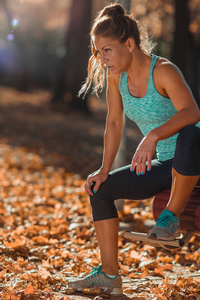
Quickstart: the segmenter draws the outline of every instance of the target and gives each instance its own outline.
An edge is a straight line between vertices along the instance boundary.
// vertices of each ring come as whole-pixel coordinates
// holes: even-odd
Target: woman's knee
[[[93,220],[95,221],[112,218],[117,217],[117,211],[114,203],[113,196],[110,189],[107,187],[106,189],[104,184],[103,183],[99,190],[95,194],[90,197],[90,203],[92,210]]]
[[[102,205],[106,205],[106,203],[110,202],[114,202],[112,190],[112,187],[110,183],[109,177],[108,177],[105,182],[102,183],[98,191],[93,194],[90,198],[90,203],[92,207],[101,207]]]

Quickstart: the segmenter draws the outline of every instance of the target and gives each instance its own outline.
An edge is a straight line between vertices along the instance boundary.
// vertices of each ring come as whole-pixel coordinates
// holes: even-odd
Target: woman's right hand
[[[100,185],[108,178],[108,173],[103,172],[101,169],[100,169],[89,175],[85,183],[84,187],[86,192],[88,196],[95,194],[99,189]],[[95,184],[93,188],[92,190],[91,186],[94,182]]]

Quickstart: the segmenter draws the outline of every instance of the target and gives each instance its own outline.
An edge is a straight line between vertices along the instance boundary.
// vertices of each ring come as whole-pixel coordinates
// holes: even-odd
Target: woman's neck
[[[147,76],[149,74],[149,70],[151,62],[151,56],[136,48],[132,54],[132,59],[131,63],[127,69],[128,70],[125,70],[128,75],[129,78],[132,79],[136,79],[134,78],[140,79]]]

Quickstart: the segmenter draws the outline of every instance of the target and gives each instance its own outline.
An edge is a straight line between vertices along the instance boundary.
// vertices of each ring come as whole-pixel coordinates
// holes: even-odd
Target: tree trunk
[[[72,3],[68,33],[66,40],[66,46],[67,52],[66,56],[63,60],[53,98],[51,100],[53,108],[58,107],[62,108],[65,101],[65,95],[68,95],[69,100],[67,101],[80,110],[88,111],[87,98],[84,100],[78,98],[77,95],[82,83],[85,81],[87,74],[87,66],[89,54],[89,45],[90,41],[89,36],[90,27],[91,9],[92,0],[73,0]]]
[[[188,4],[189,0],[175,0],[175,28],[174,45],[172,55],[172,59],[174,63],[178,66],[183,73],[187,82],[190,87],[197,102],[200,106],[199,91],[199,70],[200,50],[197,45],[195,45],[192,35],[189,30],[189,25],[190,21],[189,16],[189,11]]]

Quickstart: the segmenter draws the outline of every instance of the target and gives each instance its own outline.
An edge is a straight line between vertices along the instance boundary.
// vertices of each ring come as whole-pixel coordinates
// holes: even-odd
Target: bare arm
[[[142,141],[138,147],[133,157],[131,168],[133,171],[136,167],[136,171],[138,174],[145,173],[146,165],[147,161],[147,168],[150,169],[151,167],[151,160],[156,148],[157,142],[168,138],[179,132],[185,125],[196,124],[200,119],[200,113],[196,103],[190,90],[182,74],[176,66],[165,60],[164,60],[155,68],[154,77],[154,81],[157,83],[156,86],[159,92],[167,97],[169,97],[177,111],[178,112],[165,123],[149,132],[145,138]]]
[[[165,139],[177,133],[181,129],[187,125],[194,124],[194,125],[200,121],[200,112],[194,99],[192,93],[185,80],[182,74],[177,67],[170,63],[165,62],[159,66],[158,65],[157,74],[154,75],[160,77],[160,84],[163,88],[165,92],[172,102],[177,111],[177,113],[164,124],[153,130],[152,130],[151,134],[154,135],[157,141]]]
[[[107,100],[108,110],[106,122],[106,126],[104,136],[104,148],[103,161],[102,165],[101,170],[106,173],[109,173],[117,153],[120,144],[124,123],[124,118],[122,102],[120,93],[119,92],[117,85],[116,86],[117,82],[112,78],[108,78]]]
[[[105,131],[104,136],[104,147],[103,160],[102,165],[100,169],[89,176],[85,184],[85,189],[88,195],[94,195],[91,188],[91,184],[95,181],[94,191],[97,192],[102,182],[106,180],[113,163],[119,147],[123,129],[124,123],[124,118],[122,102],[118,87],[119,75],[115,76],[111,75],[113,76],[108,76],[107,99],[108,110],[107,115]]]

